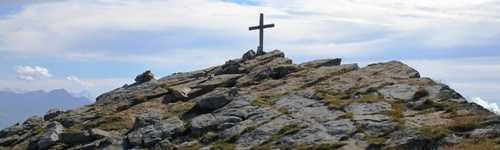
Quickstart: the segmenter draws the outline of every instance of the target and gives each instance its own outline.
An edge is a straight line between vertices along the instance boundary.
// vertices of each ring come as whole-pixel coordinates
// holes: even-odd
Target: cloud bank
[[[47,68],[42,67],[38,66],[19,66],[15,68],[15,70],[17,74],[19,79],[26,80],[34,80],[47,78],[52,76],[49,72]]]

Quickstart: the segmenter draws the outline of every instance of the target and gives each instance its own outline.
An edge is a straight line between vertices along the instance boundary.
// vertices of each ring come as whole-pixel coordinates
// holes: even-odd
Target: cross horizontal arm
[[[259,26],[255,26],[249,27],[249,30],[256,30],[262,28],[271,28],[276,26],[273,24],[267,24],[269,25]]]

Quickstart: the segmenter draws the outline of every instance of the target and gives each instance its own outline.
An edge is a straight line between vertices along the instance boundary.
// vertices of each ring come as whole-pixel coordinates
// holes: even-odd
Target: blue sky
[[[478,0],[474,1],[458,0],[382,0],[378,1],[364,0],[317,0],[313,1],[299,0],[191,0],[175,1],[153,0],[53,0],[46,1],[32,0],[21,1],[8,0],[0,2],[0,73],[0,89],[4,88],[28,90],[65,88],[74,92],[86,90],[95,95],[132,82],[134,76],[150,68],[159,78],[174,72],[190,71],[224,63],[228,59],[238,57],[249,49],[255,49],[257,42],[257,33],[248,31],[247,27],[257,24],[259,12],[266,13],[266,22],[277,24],[275,28],[267,30],[265,48],[270,49],[281,49],[297,63],[309,60],[323,58],[341,57],[348,63],[359,63],[363,65],[381,61],[400,60],[416,68],[423,75],[448,84],[468,98],[479,97],[491,102],[500,103],[500,33],[500,0]]]

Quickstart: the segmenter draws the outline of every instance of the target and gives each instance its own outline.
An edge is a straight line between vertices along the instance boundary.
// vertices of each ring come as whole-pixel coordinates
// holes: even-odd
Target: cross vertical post
[[[263,49],[264,31],[265,28],[272,28],[276,25],[272,24],[269,24],[265,25],[264,22],[264,15],[262,12],[260,15],[259,21],[259,25],[251,27],[249,27],[249,30],[259,30],[259,45],[257,49],[257,54],[264,54]]]

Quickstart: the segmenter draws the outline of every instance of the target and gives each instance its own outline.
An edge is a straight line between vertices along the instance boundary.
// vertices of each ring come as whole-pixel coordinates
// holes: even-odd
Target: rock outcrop
[[[399,61],[394,61],[372,64],[361,68],[355,64],[341,64],[341,59],[325,59],[295,64],[281,52],[277,50],[265,53],[250,50],[240,59],[229,60],[225,64],[191,72],[178,73],[156,80],[151,72],[147,71],[136,77],[136,83],[115,89],[98,97],[95,104],[68,111],[51,110],[43,117],[33,117],[24,122],[0,131],[0,149],[190,149],[342,149],[346,150],[357,149],[500,149],[500,117],[475,104],[467,102],[463,97],[448,86],[428,78],[422,78],[417,71]]]

